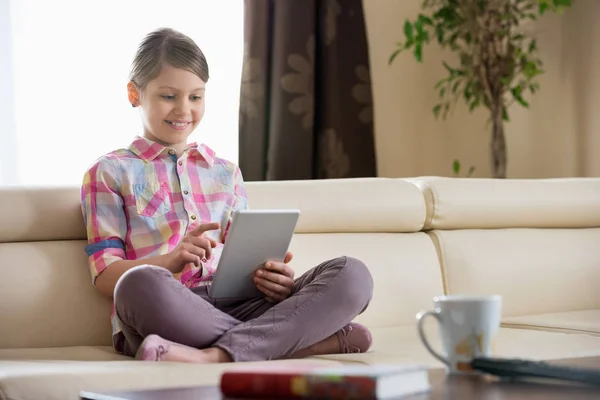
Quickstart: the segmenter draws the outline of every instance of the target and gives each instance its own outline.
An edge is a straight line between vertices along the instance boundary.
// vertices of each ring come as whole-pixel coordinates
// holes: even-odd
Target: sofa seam
[[[425,193],[424,192],[420,187],[420,185],[414,181],[410,181],[410,182],[415,188],[419,194],[420,197],[423,202],[424,208],[424,217],[419,225],[420,225],[417,231],[418,232],[424,231],[426,229],[428,216],[429,212],[428,211],[428,207]]]
[[[545,325],[522,324],[514,323],[502,323],[499,325],[503,328],[529,330],[547,332],[551,332],[571,334],[588,334],[594,336],[600,336],[600,332],[592,330],[582,329],[566,328],[556,327]]]
[[[446,295],[450,294],[450,285],[448,279],[445,258],[443,250],[443,241],[439,235],[437,230],[434,230],[425,232],[430,238],[432,240],[437,256],[440,267],[440,271],[442,276],[442,283],[445,296]]]
[[[422,230],[427,231],[432,229],[433,224],[437,211],[437,195],[433,187],[425,181],[421,179],[415,181],[417,186],[420,190],[422,194],[425,204],[426,214],[424,224]],[[429,198],[432,201],[428,201]]]
[[[431,196],[430,207],[431,211],[429,215],[426,220],[427,223],[424,229],[429,230],[433,229],[433,223],[437,214],[437,201],[438,197],[436,192],[434,188],[425,181],[425,186],[427,189],[427,193]]]

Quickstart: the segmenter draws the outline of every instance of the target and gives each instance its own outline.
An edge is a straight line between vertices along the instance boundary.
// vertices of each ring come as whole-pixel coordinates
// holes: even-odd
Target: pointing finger
[[[202,234],[207,231],[219,229],[220,225],[219,223],[215,222],[210,222],[212,223],[208,223],[200,224],[190,232],[192,234],[198,236]]]

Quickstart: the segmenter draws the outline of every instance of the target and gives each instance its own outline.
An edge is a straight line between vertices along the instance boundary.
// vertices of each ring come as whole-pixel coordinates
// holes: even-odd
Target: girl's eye
[[[175,96],[169,95],[162,95],[164,96],[160,96],[167,100],[171,100],[175,98]]]
[[[203,98],[202,97],[198,96],[192,96],[192,101],[199,101]]]

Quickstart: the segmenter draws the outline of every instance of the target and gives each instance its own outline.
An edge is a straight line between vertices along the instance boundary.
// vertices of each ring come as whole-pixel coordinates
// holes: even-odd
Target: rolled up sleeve
[[[85,172],[81,190],[81,206],[87,233],[88,244],[85,249],[88,256],[88,262],[93,284],[95,285],[97,277],[112,263],[125,259],[125,240],[127,232],[127,225],[123,199],[121,194],[119,176],[116,168],[110,159],[102,157]]]

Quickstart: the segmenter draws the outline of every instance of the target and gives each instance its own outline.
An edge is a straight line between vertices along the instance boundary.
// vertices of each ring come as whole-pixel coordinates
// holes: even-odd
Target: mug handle
[[[439,312],[433,311],[421,311],[416,315],[417,322],[417,326],[420,339],[428,351],[436,358],[448,366],[450,366],[450,361],[446,358],[441,355],[435,350],[431,346],[428,341],[424,333],[423,324],[426,316],[431,316],[437,319],[438,323],[441,323],[440,315]]]

